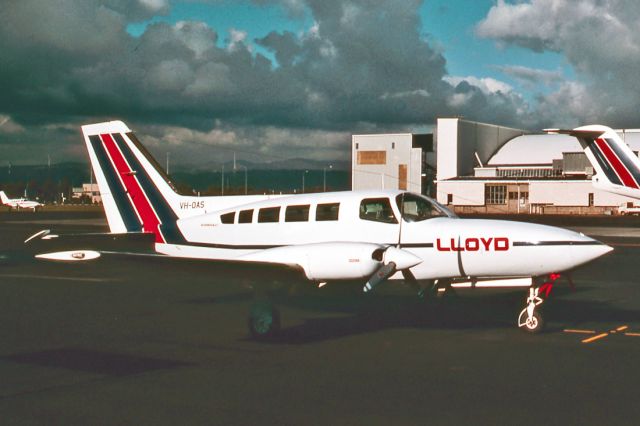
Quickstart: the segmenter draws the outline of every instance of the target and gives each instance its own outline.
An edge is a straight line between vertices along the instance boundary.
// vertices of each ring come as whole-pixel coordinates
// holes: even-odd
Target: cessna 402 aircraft
[[[361,280],[365,293],[386,280],[402,280],[416,288],[439,290],[460,287],[529,287],[525,306],[517,320],[518,327],[530,332],[540,331],[544,322],[539,308],[560,272],[568,271],[606,254],[612,248],[582,234],[554,227],[512,221],[461,219],[430,198],[404,191],[355,191],[275,196],[242,196],[198,197],[177,195],[165,174],[127,126],[121,120],[82,126],[82,130],[90,158],[100,189],[110,230],[108,241],[150,238],[154,256],[204,259],[218,262],[292,269],[310,282],[320,286],[329,281]],[[77,261],[94,259],[112,252],[75,239],[73,250],[38,250],[37,258]],[[259,337],[273,334],[279,327],[279,313],[270,303],[267,309],[251,309],[249,324],[251,334]],[[62,242],[65,238],[42,231],[28,239],[29,243]]]
[[[8,198],[8,197],[4,191],[0,191],[0,198],[1,204],[6,205],[12,208],[21,209],[19,208],[26,209],[31,208],[35,212],[37,208],[42,206],[42,204],[36,201],[29,200],[25,198],[20,198],[12,199]]]

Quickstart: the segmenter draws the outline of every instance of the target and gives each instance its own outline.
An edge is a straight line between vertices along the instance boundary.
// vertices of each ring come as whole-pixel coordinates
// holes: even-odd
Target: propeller
[[[382,264],[370,278],[363,288],[364,292],[370,292],[378,285],[383,282],[396,272],[401,270],[405,279],[416,281],[415,278],[409,269],[410,268],[419,264],[424,260],[408,251],[390,245],[382,254]]]
[[[417,281],[409,268],[421,263],[422,259],[407,251],[401,248],[402,232],[402,227],[404,212],[404,192],[402,192],[399,208],[400,212],[398,239],[397,245],[388,247],[381,253],[374,253],[373,257],[382,261],[382,265],[376,271],[368,280],[363,289],[365,293],[371,291],[381,283],[385,281],[397,271],[402,271],[403,277],[412,285],[417,286]]]

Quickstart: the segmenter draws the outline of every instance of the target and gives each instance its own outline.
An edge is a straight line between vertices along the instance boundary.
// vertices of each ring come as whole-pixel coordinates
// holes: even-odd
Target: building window
[[[263,208],[259,210],[258,217],[258,223],[269,223],[278,222],[279,220],[280,207],[274,207],[270,208]]]
[[[357,151],[357,164],[362,165],[382,165],[386,164],[386,151]]]
[[[244,210],[240,211],[238,221],[238,223],[252,223],[253,212],[252,208],[251,210]]]
[[[221,215],[221,223],[226,224],[233,224],[234,222],[235,216],[235,212],[231,212],[229,213],[228,213]]]
[[[486,185],[485,188],[485,204],[505,204],[506,200],[507,191],[506,189],[506,185]]]
[[[391,206],[390,202],[388,198],[376,198],[374,199],[363,199],[360,205],[360,212],[359,217],[364,220],[388,223],[398,223]]]
[[[398,189],[403,190],[407,190],[408,170],[408,169],[406,164],[401,164],[399,165],[398,174]]]
[[[309,213],[310,207],[309,205],[296,205],[292,206],[287,206],[285,212],[285,222],[301,222],[308,221],[309,217]]]
[[[333,203],[329,204],[318,204],[316,210],[316,221],[333,221],[338,220],[339,214],[339,203]]]

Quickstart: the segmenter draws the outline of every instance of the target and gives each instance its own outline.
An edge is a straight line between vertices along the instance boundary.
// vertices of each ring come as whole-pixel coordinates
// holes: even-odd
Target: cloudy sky
[[[53,161],[85,159],[78,125],[109,119],[123,119],[157,155],[169,151],[174,162],[199,167],[236,156],[253,161],[270,161],[296,157],[328,161],[349,159],[351,133],[425,131],[441,116],[454,116],[533,130],[551,126],[565,127],[597,122],[615,127],[640,127],[640,30],[640,2],[627,0],[83,0],[24,0],[3,2],[0,25],[0,164],[45,163],[49,154]]]

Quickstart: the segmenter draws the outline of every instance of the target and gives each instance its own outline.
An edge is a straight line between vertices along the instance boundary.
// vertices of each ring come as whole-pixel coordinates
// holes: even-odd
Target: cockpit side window
[[[396,202],[404,220],[408,222],[414,222],[421,221],[436,217],[457,217],[454,213],[430,199],[413,193],[404,193],[396,196]]]
[[[393,212],[389,198],[372,198],[362,200],[360,206],[359,215],[360,219],[385,223],[398,223],[398,222]]]

